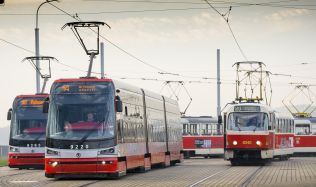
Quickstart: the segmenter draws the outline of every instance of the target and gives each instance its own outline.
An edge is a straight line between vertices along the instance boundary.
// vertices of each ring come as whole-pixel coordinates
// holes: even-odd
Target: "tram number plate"
[[[70,149],[87,149],[90,147],[87,145],[70,145]]]
[[[242,144],[248,145],[252,144],[252,141],[242,141]]]
[[[27,147],[41,147],[41,144],[27,144]]]

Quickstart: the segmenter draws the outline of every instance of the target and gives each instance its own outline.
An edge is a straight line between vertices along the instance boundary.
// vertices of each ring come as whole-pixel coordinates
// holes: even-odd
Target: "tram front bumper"
[[[225,160],[240,159],[246,160],[257,159],[266,159],[273,158],[273,150],[271,149],[229,149],[225,151],[225,155],[224,156]]]
[[[9,153],[8,158],[8,166],[11,168],[21,168],[25,169],[30,168],[43,169],[44,167],[44,157],[45,157],[43,153],[26,154],[18,153],[20,154]]]
[[[78,159],[70,158],[60,158],[56,159],[50,158],[46,158],[45,161],[45,175],[48,177],[58,177],[58,176],[62,177],[66,176],[68,177],[85,176],[89,177],[91,175],[95,177],[100,176],[106,176],[104,175],[119,173],[120,165],[117,158],[82,158]]]

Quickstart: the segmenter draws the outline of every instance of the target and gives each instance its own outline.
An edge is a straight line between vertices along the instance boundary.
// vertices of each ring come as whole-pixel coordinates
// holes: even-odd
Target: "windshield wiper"
[[[46,133],[44,133],[40,134],[40,135],[36,137],[34,141],[38,141],[40,137],[41,137]]]
[[[78,145],[80,145],[84,142],[85,142],[88,137],[92,134],[95,129],[90,129],[85,135],[79,142]],[[99,121],[97,125],[96,125],[98,128],[101,124],[105,122],[105,119],[104,119],[100,121]]]

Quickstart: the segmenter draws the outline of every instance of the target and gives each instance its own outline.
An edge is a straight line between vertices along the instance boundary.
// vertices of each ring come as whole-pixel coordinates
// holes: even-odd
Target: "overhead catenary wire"
[[[111,41],[107,38],[101,34],[99,34],[100,37],[124,53],[131,57],[147,66],[152,68],[158,71],[157,73],[162,74],[166,74],[171,75],[184,77],[189,78],[196,78],[200,79],[200,78],[208,80],[209,79],[215,79],[217,78],[203,77],[197,77],[184,75],[167,71],[163,69],[153,65],[143,60],[131,53],[121,47],[117,44]],[[82,21],[78,15],[79,14],[71,14],[55,5],[52,3],[48,3],[51,4],[51,5],[64,13],[77,21]],[[91,30],[94,32],[96,31]]]
[[[35,54],[35,52],[27,49],[18,45],[8,41],[4,39],[0,38],[0,40],[15,47],[27,52],[33,54]]]
[[[228,12],[228,17],[226,18],[225,16],[227,15],[221,14],[211,3],[210,4],[208,0],[205,0],[206,3],[216,12],[224,19],[227,24],[229,28],[230,32],[231,33],[238,48],[241,54],[244,58],[245,60],[249,60],[248,59],[245,54],[240,45],[231,27],[229,22],[229,18],[230,12],[229,14]],[[229,12],[231,11],[232,7],[230,7],[229,10]]]
[[[291,0],[285,1],[287,0],[284,1],[273,1],[262,3],[250,3],[230,1],[211,1],[213,2],[211,3],[216,5],[212,7],[219,8],[224,8],[235,7],[233,8],[252,6],[259,6],[275,8],[284,8],[297,9],[316,10],[315,8],[307,8],[316,6],[316,4],[297,4],[293,5],[281,4],[278,3],[286,3],[296,1],[300,1],[298,0]],[[153,12],[160,12],[177,11],[200,10],[206,10],[210,8],[206,7],[185,7],[183,8],[172,8],[154,9],[132,10],[105,11],[97,12],[80,12],[76,14],[79,15],[88,15],[109,14],[132,13]],[[103,1],[105,2],[109,2],[130,3],[144,3],[167,4],[179,4],[198,5],[202,5],[206,3],[200,2],[184,2],[154,1]],[[32,13],[0,13],[0,15],[7,16],[33,16],[36,14]],[[46,16],[61,16],[65,14],[57,13],[41,13],[37,15]],[[230,5],[228,6],[215,6],[217,5]],[[96,0],[90,0],[93,1],[98,1]]]
[[[150,67],[159,71],[165,72],[169,72],[163,69],[148,63],[136,56],[124,49],[117,44],[111,41],[107,38],[101,34],[99,34],[100,37],[122,52],[133,58],[138,61]],[[48,3],[50,4],[54,7],[61,11],[67,15],[71,17],[77,21],[82,21],[76,13],[75,15],[77,16],[74,16],[65,11],[52,3]]]

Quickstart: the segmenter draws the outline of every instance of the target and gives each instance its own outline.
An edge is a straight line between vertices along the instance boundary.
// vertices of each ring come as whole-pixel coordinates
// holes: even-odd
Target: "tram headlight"
[[[97,154],[101,155],[114,154],[115,154],[115,148],[109,148],[111,149],[107,149],[99,151],[99,153]]]
[[[60,154],[58,153],[60,152],[49,149],[47,149],[46,152],[47,155],[52,155],[56,156]]]
[[[261,144],[261,141],[257,140],[256,143],[258,146],[261,146],[262,142]]]
[[[237,145],[238,144],[236,140],[234,140],[233,143],[233,145]]]
[[[14,147],[10,147],[10,152],[20,152],[19,149],[20,148]]]
[[[54,161],[56,162],[49,162],[50,165],[54,167],[56,167],[58,164],[58,162]]]

